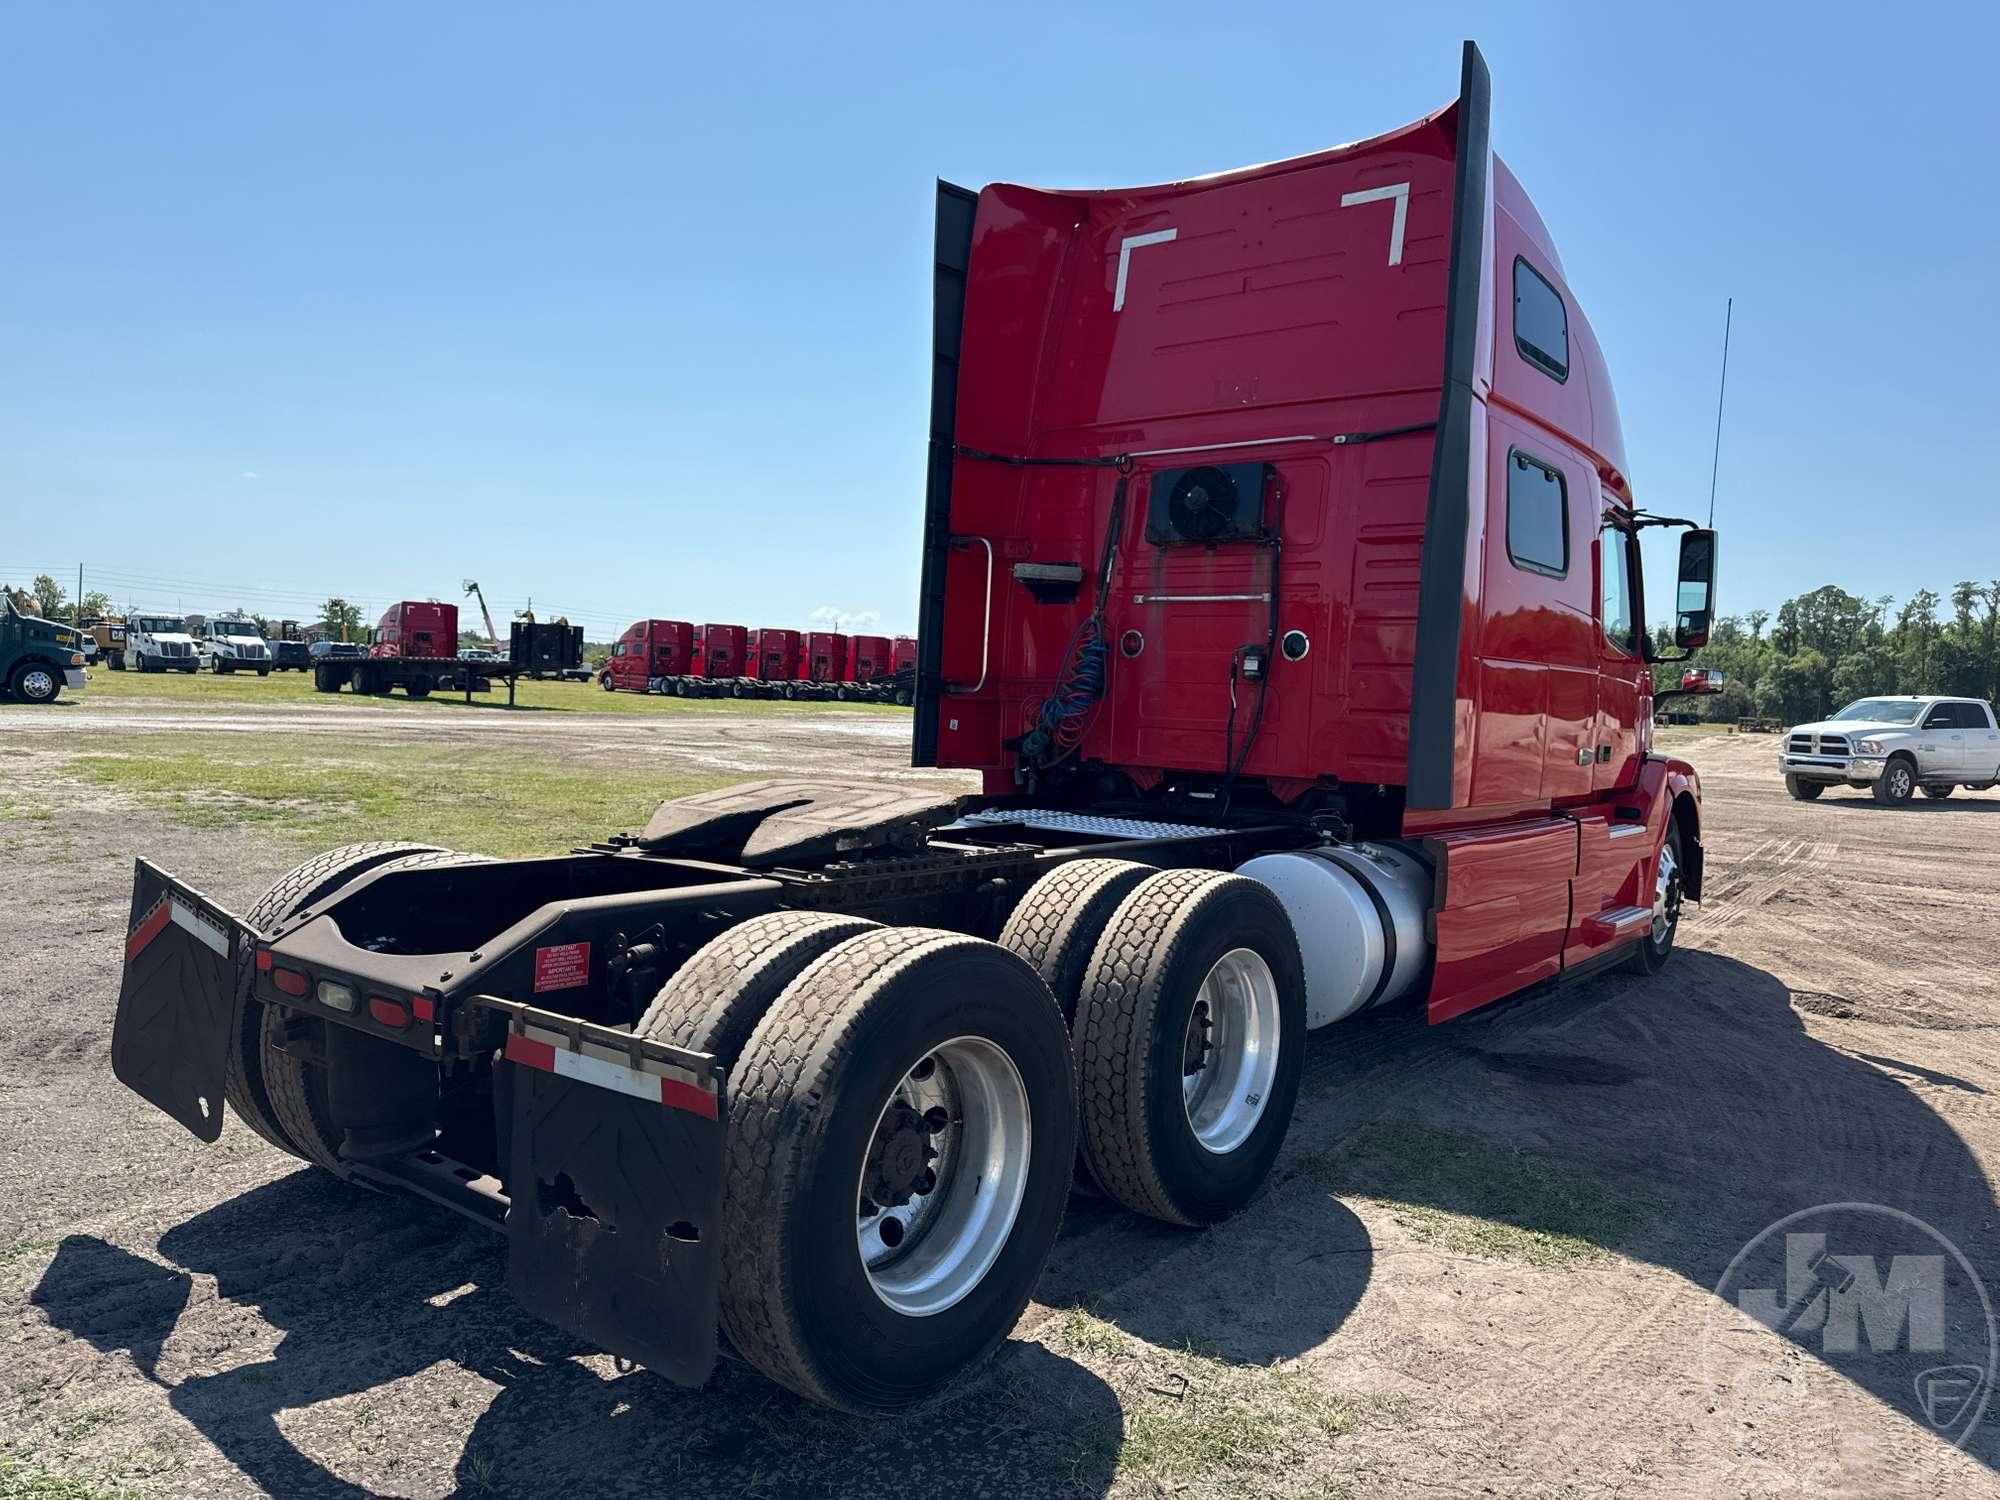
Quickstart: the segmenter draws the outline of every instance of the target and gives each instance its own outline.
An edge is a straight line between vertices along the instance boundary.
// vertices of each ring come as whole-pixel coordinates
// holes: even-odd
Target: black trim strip
[[[1470,525],[1470,480],[1481,281],[1486,252],[1484,234],[1490,151],[1490,75],[1475,43],[1466,41],[1463,52],[1444,352],[1444,381],[1434,448],[1419,580],[1417,641],[1413,673],[1406,806],[1416,809],[1446,809],[1454,805],[1457,690],[1462,639],[1462,609]]]
[[[936,188],[933,297],[933,366],[920,593],[918,605],[918,652],[913,695],[914,700],[912,765],[936,766],[945,578],[949,545],[958,381],[966,286],[978,195],[940,180]]]

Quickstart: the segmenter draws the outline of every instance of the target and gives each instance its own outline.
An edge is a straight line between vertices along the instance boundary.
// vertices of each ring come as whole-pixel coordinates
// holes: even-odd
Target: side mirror
[[[1684,672],[1680,692],[1695,695],[1712,695],[1721,692],[1724,684],[1724,673],[1719,669],[1690,668]]]
[[[1682,650],[1699,648],[1707,643],[1713,611],[1717,532],[1706,529],[1693,529],[1681,534],[1676,605],[1675,645]]]

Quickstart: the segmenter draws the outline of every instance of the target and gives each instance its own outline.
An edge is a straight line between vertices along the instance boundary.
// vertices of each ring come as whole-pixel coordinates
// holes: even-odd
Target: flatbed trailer
[[[310,664],[316,692],[336,693],[347,687],[359,695],[382,696],[399,689],[412,698],[425,698],[436,692],[462,691],[468,703],[475,692],[490,692],[496,679],[506,684],[509,707],[515,706],[516,681],[523,675],[532,675],[528,668],[512,663],[466,663],[453,658],[372,656],[352,658],[323,658]]]
[[[403,1190],[505,1234],[511,1290],[531,1312],[683,1383],[705,1380],[722,1347],[805,1397],[857,1413],[908,1408],[1001,1343],[1024,1309],[1078,1180],[1129,1211],[1189,1229],[1221,1222],[1260,1191],[1290,1127],[1309,1029],[1402,1003],[1441,1023],[1499,999],[1617,968],[1649,975],[1671,960],[1683,904],[1704,888],[1699,776],[1653,746],[1654,668],[1637,565],[1642,527],[1682,527],[1673,637],[1683,652],[1703,644],[1714,609],[1716,534],[1636,509],[1602,358],[1531,203],[1489,147],[1487,70],[1469,43],[1454,104],[1390,135],[1242,172],[1114,193],[938,186],[932,418],[911,761],[980,773],[983,794],[958,800],[888,784],[769,780],[662,803],[645,828],[549,858],[498,860],[410,843],[346,846],[299,866],[239,916],[146,860],[137,864],[111,1062],[118,1078],[205,1141],[230,1110],[267,1141],[347,1181]],[[1245,347],[1267,361],[1259,381],[1230,378]],[[1714,692],[1717,674],[1687,671],[1680,692]],[[1294,274],[1339,259],[1342,277]]]

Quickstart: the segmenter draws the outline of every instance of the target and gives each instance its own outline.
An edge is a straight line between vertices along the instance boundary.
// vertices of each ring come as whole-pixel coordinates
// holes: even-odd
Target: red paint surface
[[[392,606],[381,616],[368,655],[375,658],[402,658],[432,660],[456,659],[458,647],[458,610],[455,604],[426,601],[403,601]]]
[[[844,634],[832,632],[807,632],[798,668],[798,680],[833,683],[847,680],[849,649],[849,638]]]
[[[745,643],[745,675],[759,680],[770,681],[791,681],[797,677],[801,651],[801,633],[790,629],[766,628],[748,630]]]
[[[871,635],[855,635],[850,638],[850,664],[848,679],[855,682],[871,682],[885,679],[893,673],[890,638]]]
[[[645,692],[650,678],[690,675],[691,671],[694,627],[685,621],[651,619],[634,622],[615,643],[608,663],[611,687],[619,691]]]
[[[705,624],[695,629],[692,636],[690,674],[702,678],[727,680],[742,676],[747,632],[743,626],[724,624]]]
[[[1036,459],[1090,459],[1228,443],[1226,451],[1133,458],[1104,615],[1106,639],[1138,641],[1137,655],[1117,650],[1078,755],[1124,772],[1142,791],[1173,775],[1218,776],[1250,710],[1241,681],[1232,725],[1230,662],[1268,636],[1266,601],[1188,597],[1277,593],[1279,632],[1304,631],[1312,647],[1301,662],[1273,661],[1262,722],[1241,774],[1287,802],[1326,786],[1405,784],[1421,563],[1441,384],[1458,117],[1457,107],[1354,146],[1179,184],[1088,193],[992,185],[978,195],[966,288],[955,412],[960,447]],[[1607,366],[1542,220],[1511,171],[1491,159],[1476,327],[1472,455],[1462,480],[1470,499],[1455,692],[1452,806],[1402,815],[1404,836],[1429,840],[1443,859],[1432,1016],[1440,1020],[1554,974],[1603,946],[1583,922],[1648,891],[1673,795],[1695,789],[1651,774],[1651,687],[1643,663],[1605,634],[1603,570],[1619,560],[1634,500]],[[960,454],[953,463],[936,715],[938,764],[984,772],[989,791],[1013,792],[1013,741],[1056,679],[1076,627],[1098,603],[1093,582],[1120,477],[1108,467],[1004,465]],[[1269,464],[1259,518],[1280,549],[1255,540],[1169,547],[1145,538],[1155,476],[1198,463]],[[1559,578],[1521,568],[1508,551],[1507,468],[1516,449],[1563,477],[1568,564]],[[1516,347],[1514,297],[1517,257],[1562,294],[1568,325],[1568,375],[1557,381]],[[1073,603],[1040,603],[1011,573],[1018,562],[1081,565],[1086,580]],[[1393,201],[1342,204],[1343,197],[1408,184],[1401,260],[1391,253]],[[1287,442],[1286,438],[1374,432],[1416,424],[1425,430],[1365,443]],[[1645,835],[1611,839],[1618,808],[1637,809]]]

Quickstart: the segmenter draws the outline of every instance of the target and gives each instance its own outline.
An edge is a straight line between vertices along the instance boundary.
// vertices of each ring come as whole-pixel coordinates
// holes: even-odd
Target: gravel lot
[[[617,1366],[520,1313],[507,1296],[500,1241],[440,1212],[324,1181],[234,1124],[208,1149],[114,1085],[107,1060],[132,855],[142,852],[241,910],[301,852],[268,829],[198,827],[64,778],[57,753],[99,728],[170,736],[191,726],[177,709],[0,710],[0,853],[10,876],[0,937],[0,1455],[0,1496],[498,1494],[953,1495],[1996,1493],[2000,1422],[1990,1410],[1957,1452],[1912,1412],[1906,1360],[1830,1361],[1807,1334],[1736,1333],[1730,1352],[1776,1382],[1749,1397],[1703,1360],[1718,1279],[1753,1235],[1812,1204],[1865,1200],[1915,1214],[1951,1239],[1999,1292],[2000,1054],[2000,792],[1884,811],[1855,793],[1793,804],[1774,775],[1772,738],[1688,737],[1676,743],[1705,777],[1709,900],[1682,928],[1683,951],[1660,977],[1595,979],[1431,1029],[1396,1014],[1315,1033],[1293,1138],[1264,1197],[1227,1226],[1191,1235],[1078,1203],[1030,1311],[998,1360],[922,1411],[874,1426],[822,1414],[731,1364],[699,1393]],[[900,718],[468,716],[355,708],[200,715],[200,732],[405,738],[476,735],[497,756],[529,744],[730,769],[906,773]],[[73,1489],[30,1489],[28,1474],[66,1476]]]

